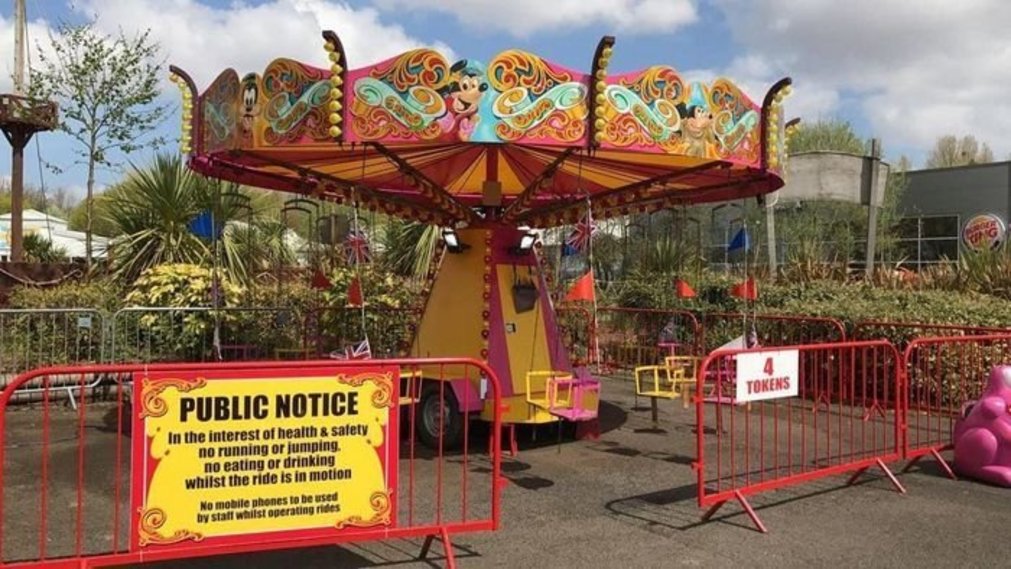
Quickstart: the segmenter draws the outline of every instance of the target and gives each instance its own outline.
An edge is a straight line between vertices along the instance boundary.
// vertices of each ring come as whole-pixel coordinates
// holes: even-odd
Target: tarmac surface
[[[832,477],[757,496],[751,501],[771,533],[759,534],[738,505],[729,503],[710,521],[702,524],[696,501],[695,472],[690,468],[695,455],[694,410],[683,410],[679,402],[661,401],[659,428],[654,428],[647,406],[635,407],[631,383],[605,379],[601,439],[559,442],[556,428],[548,425],[536,434],[521,429],[519,456],[504,455],[503,472],[509,483],[503,492],[502,528],[499,532],[453,536],[454,549],[459,567],[503,568],[540,567],[810,567],[1011,567],[1008,530],[1011,526],[1011,490],[943,477],[940,469],[926,461],[899,479],[908,492],[900,495],[879,472],[869,471],[857,485],[846,487],[846,477]],[[143,565],[179,569],[299,569],[444,566],[441,545],[435,544],[429,560],[417,560],[423,540],[417,539],[227,556]],[[28,440],[39,432],[39,409],[10,411],[5,466],[3,559],[37,552],[40,458]],[[48,539],[58,551],[60,541],[73,543],[78,458],[72,411],[54,411],[47,497],[52,510]],[[106,492],[116,475],[115,468],[94,468],[84,471],[89,516],[108,520],[113,498]],[[115,436],[101,429],[100,405],[88,412],[87,460],[113,462]],[[85,549],[99,550],[110,538],[109,530],[92,525],[84,535]],[[121,515],[127,515],[123,496]]]

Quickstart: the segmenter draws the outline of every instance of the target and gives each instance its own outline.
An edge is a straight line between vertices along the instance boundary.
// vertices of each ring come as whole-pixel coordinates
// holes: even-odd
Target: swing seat
[[[399,405],[404,406],[415,405],[420,402],[420,389],[413,388],[422,376],[420,369],[412,371],[401,371],[400,376],[401,382],[401,386],[407,385],[407,394],[403,394],[403,386],[401,389],[401,394],[398,401]]]
[[[668,370],[673,391],[677,392],[682,399],[686,409],[691,398],[690,396],[696,385],[698,373],[698,367],[701,362],[699,358],[691,356],[672,356],[665,357],[664,362],[665,366]]]
[[[548,371],[531,371],[526,374],[526,402],[561,419],[571,421],[585,421],[597,418],[597,409],[586,407],[587,394],[596,393],[599,401],[600,383],[594,380],[574,377],[573,373],[552,370]]]
[[[636,394],[639,396],[666,399],[675,399],[680,396],[675,390],[670,368],[665,365],[649,365],[645,366],[637,366],[634,370],[636,389]],[[644,376],[651,377],[652,381],[643,381]]]

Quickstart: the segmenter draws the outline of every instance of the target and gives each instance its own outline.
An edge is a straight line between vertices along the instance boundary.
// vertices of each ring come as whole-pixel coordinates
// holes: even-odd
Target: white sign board
[[[799,350],[771,350],[738,354],[736,358],[736,402],[748,402],[793,397],[798,396],[799,372]]]

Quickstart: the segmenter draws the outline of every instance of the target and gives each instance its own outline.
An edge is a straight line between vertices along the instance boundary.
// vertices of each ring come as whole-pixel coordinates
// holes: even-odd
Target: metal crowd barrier
[[[952,434],[956,421],[961,418],[967,405],[979,398],[986,385],[992,368],[997,365],[1011,364],[1011,334],[996,335],[925,338],[914,339],[906,348],[904,354],[905,386],[904,457],[908,462],[904,470],[908,470],[917,462],[927,456],[933,457],[950,478],[956,477],[940,453],[952,448]]]
[[[43,569],[96,567],[401,538],[425,538],[420,556],[427,556],[434,541],[441,541],[446,565],[455,567],[452,534],[496,530],[500,524],[501,390],[498,378],[485,363],[463,358],[293,362],[157,363],[46,367],[22,373],[7,385],[0,399],[0,567]],[[441,438],[429,447],[416,443],[415,420],[443,420],[449,381],[461,379],[480,382],[492,422],[486,437],[465,419],[462,448],[449,448]],[[76,411],[54,403],[55,380],[73,376],[79,388],[100,380],[110,382],[111,401],[81,401]],[[291,488],[306,495],[245,503],[292,479],[258,481],[255,477],[304,476],[309,482]],[[8,413],[14,393],[29,383],[40,385],[41,399],[34,413]],[[331,449],[317,453],[279,445],[257,451],[261,443],[296,436]],[[242,461],[271,461],[262,468],[241,463],[242,478],[218,478],[225,455],[233,466]],[[326,422],[367,407],[373,415],[362,415],[361,425],[341,423],[324,436]],[[430,417],[418,417],[415,401],[435,396],[442,406]],[[213,523],[233,523],[256,530],[233,532],[211,524],[211,512],[216,512]],[[306,523],[326,505],[327,523]],[[323,390],[311,408],[306,393]],[[335,463],[317,467],[308,463],[321,457]],[[260,527],[249,520],[261,514],[269,520]],[[226,499],[214,489],[234,486]],[[326,492],[305,494],[315,484]],[[295,467],[279,466],[290,457]],[[379,483],[381,491],[366,489]]]
[[[901,409],[888,403],[901,400],[901,357],[888,341],[835,343],[715,352],[701,362],[695,392],[697,423],[697,478],[699,507],[708,508],[702,519],[707,520],[728,501],[738,501],[761,532],[767,531],[746,497],[751,495],[797,485],[820,478],[852,472],[851,484],[868,468],[879,467],[900,492],[905,492],[885,464],[902,458]],[[753,376],[739,376],[738,360],[749,353],[768,354],[774,349],[796,354],[796,396],[769,400],[753,400],[750,394],[769,388]],[[760,377],[779,381],[770,359]]]

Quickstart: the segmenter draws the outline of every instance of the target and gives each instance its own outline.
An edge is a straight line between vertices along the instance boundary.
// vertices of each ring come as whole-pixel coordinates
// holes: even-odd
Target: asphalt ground
[[[754,497],[752,502],[771,533],[759,534],[737,504],[728,504],[710,521],[702,524],[696,501],[694,410],[683,410],[679,402],[660,401],[659,425],[653,426],[645,400],[636,408],[631,383],[606,379],[601,414],[603,431],[599,440],[561,440],[552,425],[535,432],[521,429],[519,456],[505,454],[502,528],[499,532],[453,536],[454,548],[459,567],[718,567],[737,566],[781,568],[818,566],[875,567],[1008,567],[1011,491],[965,480],[951,481],[928,461],[899,478],[908,493],[900,495],[880,473],[871,470],[854,486],[845,486],[846,477],[831,477]],[[5,466],[3,559],[26,558],[38,551],[38,517],[41,463],[38,443],[41,409],[25,407],[9,411]],[[317,569],[339,567],[443,567],[441,545],[435,545],[428,561],[417,560],[423,541],[418,539],[226,556],[144,565],[185,569]],[[79,457],[74,412],[53,408],[51,416],[47,495],[50,510],[47,549],[53,553],[74,547]],[[111,541],[112,488],[117,475],[115,467],[85,468],[86,531],[81,534],[84,550],[99,551]],[[96,403],[87,411],[85,457],[89,464],[115,464],[115,434],[102,419],[108,408]],[[418,469],[419,482],[431,477],[431,470]],[[478,473],[483,469],[477,456],[469,468]],[[121,515],[127,515],[126,496],[121,498]],[[126,464],[117,476],[128,475]]]

